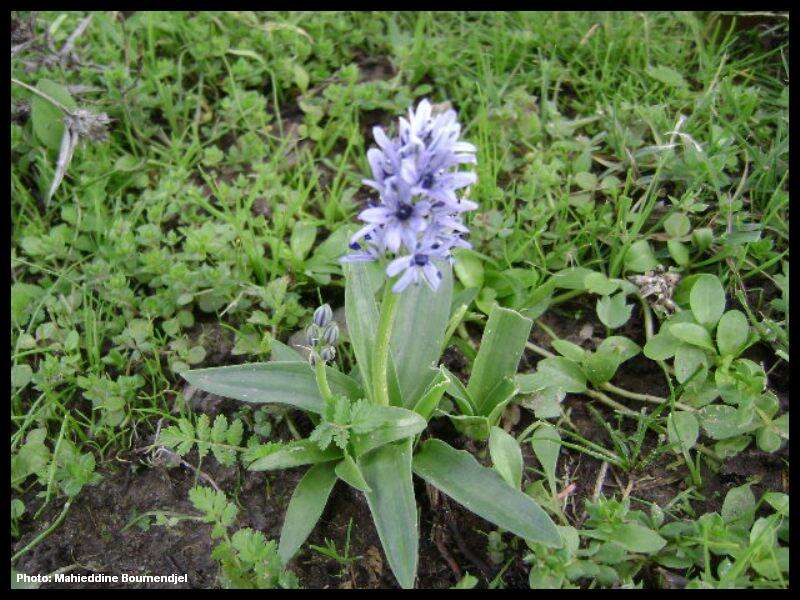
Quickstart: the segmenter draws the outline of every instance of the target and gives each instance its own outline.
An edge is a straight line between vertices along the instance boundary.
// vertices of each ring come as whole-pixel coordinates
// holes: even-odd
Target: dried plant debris
[[[639,293],[644,298],[652,297],[651,304],[653,309],[663,314],[672,314],[677,311],[678,307],[673,299],[675,289],[681,278],[680,274],[672,268],[665,270],[664,265],[658,265],[657,269],[649,271],[642,275],[629,276],[629,280],[639,287]]]

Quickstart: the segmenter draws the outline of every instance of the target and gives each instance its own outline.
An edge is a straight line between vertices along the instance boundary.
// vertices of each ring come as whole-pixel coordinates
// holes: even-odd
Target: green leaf
[[[455,254],[456,261],[453,269],[458,279],[465,288],[476,288],[476,291],[483,287],[484,281],[484,272],[483,261],[477,254],[466,249],[458,249]]]
[[[461,415],[448,415],[456,430],[463,435],[471,439],[478,441],[484,441],[489,438],[491,426],[489,419],[485,416]]]
[[[433,380],[414,407],[414,411],[427,421],[429,420],[438,406],[445,392],[451,384],[450,378],[447,374],[445,369],[442,366],[438,371]]]
[[[647,74],[652,78],[671,87],[682,88],[688,88],[688,84],[680,72],[670,67],[661,65],[655,66],[648,66],[646,70]]]
[[[508,404],[518,392],[518,387],[515,379],[507,378],[500,381],[489,394],[486,399],[486,405],[493,407],[487,416],[491,425],[497,424],[505,409]]]
[[[414,458],[413,468],[416,474],[474,513],[502,528],[528,540],[557,548],[562,546],[562,540],[556,527],[550,518],[534,500],[522,492],[509,486],[498,473],[479,464],[475,458],[468,452],[455,449],[440,440],[429,439]]]
[[[292,64],[294,80],[301,92],[305,92],[308,88],[309,82],[309,76],[307,72],[303,67],[303,66],[297,63]]]
[[[713,230],[709,228],[698,228],[692,231],[692,238],[698,249],[702,252],[706,251],[711,245],[713,241]]]
[[[579,172],[574,175],[575,182],[582,190],[589,191],[593,190],[597,185],[597,176],[592,173],[588,172]]]
[[[741,425],[737,420],[737,410],[731,406],[718,404],[704,406],[700,412],[700,420],[703,428],[712,439],[718,440],[722,440],[734,437],[746,432],[750,429],[749,425]]]
[[[591,272],[584,278],[584,284],[588,292],[594,293],[603,296],[609,295],[619,288],[619,282],[615,280],[610,280],[605,274],[598,272]]]
[[[322,451],[317,444],[308,440],[299,440],[288,443],[267,445],[254,450],[244,456],[245,461],[250,463],[247,468],[252,471],[261,471],[280,470],[310,464],[324,463],[342,458],[342,451],[333,445]]]
[[[725,522],[730,523],[738,521],[743,522],[748,527],[752,524],[755,514],[756,504],[756,500],[749,483],[744,485],[732,488],[727,492],[721,508],[720,513]]]
[[[22,282],[15,282],[11,287],[11,320],[13,325],[20,328],[26,324],[28,320],[36,309],[38,303],[45,291],[40,287],[33,284]]]
[[[411,440],[383,446],[358,460],[365,480],[372,491],[365,494],[387,560],[400,586],[406,589],[413,588],[417,573],[419,537],[417,507],[412,480],[411,463],[412,459]]]
[[[622,291],[612,296],[604,296],[598,299],[596,306],[597,315],[603,324],[612,329],[617,328],[625,324],[632,314],[632,305],[626,304],[626,294]]]
[[[468,394],[476,400],[478,414],[487,415],[495,407],[489,404],[489,394],[499,382],[515,375],[532,326],[532,321],[513,310],[496,305],[491,311],[484,330],[478,354],[474,362],[471,376],[467,388]]]
[[[702,274],[697,279],[691,289],[689,301],[693,315],[699,323],[708,327],[712,327],[716,325],[725,310],[725,292],[719,278],[710,274]]]
[[[566,393],[555,387],[551,387],[542,389],[533,393],[529,398],[522,398],[519,403],[533,412],[537,419],[549,419],[558,417],[561,413],[561,403],[564,399]]]
[[[724,313],[719,321],[716,332],[717,346],[721,355],[736,355],[747,341],[750,330],[747,318],[741,311],[735,310],[731,310]]]
[[[447,392],[453,399],[456,403],[461,413],[467,415],[473,415],[476,411],[476,404],[474,400],[471,396],[462,382],[444,366],[440,366],[440,369],[446,374],[449,379],[449,383],[447,387]]]
[[[603,352],[599,350],[596,352],[587,354],[582,362],[586,374],[589,380],[595,385],[601,385],[611,380],[616,372],[619,365],[619,361],[613,353],[607,352]]]
[[[335,463],[329,462],[315,465],[308,469],[296,487],[289,502],[280,537],[278,552],[282,561],[285,565],[300,548],[316,525],[324,509],[337,478],[334,468]]]
[[[630,552],[650,554],[654,554],[663,548],[667,541],[654,531],[640,524],[632,523],[616,523],[601,532],[593,531],[586,531],[582,532],[585,536],[598,538],[618,544]]]
[[[699,424],[694,414],[684,411],[676,411],[669,414],[667,421],[667,430],[670,443],[674,445],[678,451],[686,451],[692,448],[696,444],[699,434]]]
[[[584,267],[571,267],[555,273],[552,277],[552,285],[559,288],[570,290],[586,290],[586,278],[594,272]]]
[[[670,334],[679,340],[692,345],[708,350],[713,353],[716,353],[708,330],[700,325],[693,323],[675,323],[670,325],[668,330]]]
[[[343,459],[336,465],[335,470],[336,476],[343,480],[354,488],[365,493],[372,491],[366,482],[359,466],[349,454],[345,454]]]
[[[627,270],[642,273],[654,269],[658,263],[653,253],[651,246],[647,240],[639,240],[630,246],[625,254],[624,260],[625,266]]]
[[[381,426],[366,433],[352,435],[352,445],[357,457],[359,457],[379,447],[404,438],[414,436],[424,430],[428,422],[416,412],[396,406],[371,406],[383,423]]]
[[[29,364],[24,363],[22,364],[14,365],[11,369],[10,376],[12,388],[21,388],[27,385],[31,380],[33,376],[33,371]]]
[[[517,375],[517,381],[521,392],[532,392],[551,387],[558,388],[567,393],[582,393],[586,391],[586,377],[580,366],[575,362],[563,357],[552,357],[541,360],[537,365],[537,372],[533,375],[538,376],[535,380],[529,377],[530,374]]]
[[[541,422],[533,434],[531,440],[532,449],[537,459],[541,464],[547,478],[551,492],[554,496],[557,492],[556,485],[556,472],[557,462],[561,446],[561,438],[556,428],[552,425],[545,422]]]
[[[31,95],[31,118],[33,130],[37,138],[49,149],[53,151],[59,151],[65,126],[63,120],[64,114],[50,102],[36,95]],[[36,88],[69,109],[74,109],[78,106],[67,89],[59,84],[47,79],[38,81]]]
[[[307,255],[313,246],[317,232],[317,228],[314,224],[303,221],[298,221],[294,225],[290,239],[290,249],[295,258],[302,261]]]
[[[270,343],[270,349],[271,353],[270,358],[272,362],[306,362],[302,356],[293,348],[273,338]]]
[[[690,254],[685,244],[675,239],[671,239],[667,241],[667,247],[670,255],[678,266],[686,266],[690,261]]]
[[[652,360],[658,361],[667,359],[673,356],[681,344],[680,340],[669,333],[669,327],[663,327],[661,331],[649,339],[646,343],[643,349],[644,355]]]
[[[610,336],[602,341],[598,347],[597,353],[609,354],[615,356],[618,365],[636,356],[642,349],[634,342],[628,338],[623,336]]]
[[[708,361],[707,354],[696,347],[681,345],[676,351],[674,361],[675,376],[678,382],[683,384],[690,380],[690,378],[695,377],[697,381],[704,381],[706,377],[706,371],[708,367]]]
[[[501,428],[493,426],[490,431],[489,442],[488,447],[494,468],[513,489],[520,489],[521,485],[523,465],[522,453],[516,439]]]
[[[673,238],[681,238],[689,233],[691,226],[689,218],[683,213],[679,212],[675,212],[666,219],[664,223],[664,229],[669,236]]]
[[[231,366],[192,370],[181,374],[187,382],[200,389],[217,395],[251,403],[273,403],[290,405],[300,409],[321,414],[325,407],[318,390],[312,367],[305,362],[281,362],[253,363]],[[334,394],[344,394],[354,401],[364,396],[357,382],[351,378],[330,367],[326,367],[328,382]]]
[[[409,286],[400,296],[391,341],[391,349],[395,367],[403,406],[409,408],[414,407],[424,391],[436,375],[434,368],[439,359],[444,341],[445,330],[449,321],[453,282],[450,264],[441,264],[442,280],[438,289],[434,292],[426,285]]]
[[[554,339],[551,343],[554,349],[560,354],[570,360],[577,362],[581,362],[587,353],[582,347],[578,345],[563,339]]]
[[[345,309],[348,333],[353,351],[355,355],[357,367],[365,390],[370,393],[373,388],[371,380],[372,370],[373,352],[379,318],[379,312],[375,299],[375,293],[384,275],[377,266],[372,263],[349,263],[344,265],[344,271],[346,276],[345,297]],[[393,377],[394,372],[393,365],[390,369],[389,378]],[[393,364],[391,356],[388,361]]]

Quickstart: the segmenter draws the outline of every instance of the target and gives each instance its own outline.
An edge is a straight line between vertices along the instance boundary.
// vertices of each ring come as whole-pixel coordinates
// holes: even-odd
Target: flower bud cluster
[[[333,319],[332,310],[328,304],[324,304],[315,310],[312,321],[306,330],[306,335],[311,351],[309,361],[314,364],[318,356],[325,363],[333,361],[336,355],[335,347],[339,340],[339,328],[337,324]]]

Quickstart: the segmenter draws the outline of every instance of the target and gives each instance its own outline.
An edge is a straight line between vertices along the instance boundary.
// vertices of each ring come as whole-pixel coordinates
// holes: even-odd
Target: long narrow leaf
[[[437,372],[433,370],[439,358],[450,314],[453,282],[450,264],[441,264],[442,280],[438,289],[434,292],[424,283],[406,288],[399,299],[391,343],[392,351],[402,398],[402,405],[407,408],[413,408]]]
[[[471,397],[475,400],[479,414],[488,415],[494,407],[491,403],[490,392],[504,379],[513,377],[516,371],[531,329],[532,321],[513,310],[495,305],[492,309],[486,325],[467,389]]]
[[[476,514],[500,527],[526,539],[555,547],[561,547],[561,538],[555,525],[542,508],[528,495],[508,485],[498,473],[479,464],[470,453],[455,449],[440,440],[430,439],[414,457],[413,466],[414,472],[426,481]]]
[[[288,562],[300,548],[316,525],[324,509],[337,478],[334,470],[335,462],[329,462],[312,466],[305,474],[295,489],[288,506],[280,538],[278,550],[279,555],[284,564]]]
[[[375,298],[376,289],[371,275],[372,265],[362,263],[344,264],[344,270],[346,277],[345,300],[345,309],[348,334],[364,387],[368,391],[372,389],[371,381],[373,352],[379,313]]]
[[[410,439],[401,442],[383,446],[361,458],[359,462],[365,479],[372,491],[365,494],[380,539],[388,562],[400,586],[407,589],[414,586],[417,569],[419,536],[416,501],[413,488],[411,466],[412,453]]]
[[[252,363],[241,365],[191,370],[183,373],[184,379],[195,387],[217,395],[251,403],[272,403],[287,404],[303,410],[307,410],[321,414],[325,405],[319,393],[312,368],[306,363],[291,361],[277,361],[265,363]],[[346,395],[354,401],[363,397],[363,392],[356,381],[334,369],[327,367],[328,382],[333,392]]]

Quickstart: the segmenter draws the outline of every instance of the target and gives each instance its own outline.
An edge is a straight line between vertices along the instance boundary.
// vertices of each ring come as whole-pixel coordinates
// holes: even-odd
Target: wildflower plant
[[[421,439],[430,419],[447,414],[438,407],[446,391],[458,406],[460,414],[451,417],[461,431],[483,430],[485,439],[516,390],[514,377],[532,322],[513,310],[497,307],[490,316],[468,386],[464,386],[438,362],[450,333],[463,315],[463,305],[450,312],[453,301],[452,251],[468,245],[463,214],[478,207],[462,194],[477,179],[474,173],[459,170],[461,165],[475,163],[475,146],[461,140],[455,110],[435,111],[425,99],[399,123],[398,135],[391,139],[380,127],[373,130],[377,147],[367,152],[373,178],[364,182],[376,190],[379,198],[358,215],[365,224],[350,240],[351,252],[342,258],[346,278],[345,307],[348,335],[356,362],[348,375],[334,366],[339,333],[328,305],[318,308],[306,332],[310,354],[307,362],[291,348],[275,343],[276,361],[188,371],[183,377],[199,389],[246,402],[286,404],[307,412],[316,426],[308,438],[291,442],[249,446],[243,457],[250,470],[260,471],[308,466],[289,503],[278,548],[282,561],[288,562],[304,543],[321,515],[336,481],[340,479],[365,495],[390,567],[401,587],[414,587],[418,562],[419,520],[412,479],[413,473],[490,522],[529,541],[560,548],[559,530],[540,506],[496,470],[505,459],[504,452],[492,452],[495,469],[484,467],[471,455],[434,438]],[[507,453],[519,453],[517,442],[508,435]]]

